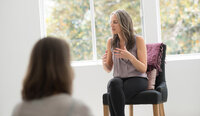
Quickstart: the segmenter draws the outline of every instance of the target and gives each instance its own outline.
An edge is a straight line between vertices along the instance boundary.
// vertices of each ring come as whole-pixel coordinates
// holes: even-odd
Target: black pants
[[[134,97],[138,93],[147,89],[147,86],[148,82],[146,78],[140,77],[136,77],[122,78],[116,77],[112,79],[111,79],[108,84],[108,88],[107,89],[110,96],[109,97],[109,107],[111,115],[112,116],[125,116],[124,109],[125,105],[125,101],[126,99],[130,99]]]

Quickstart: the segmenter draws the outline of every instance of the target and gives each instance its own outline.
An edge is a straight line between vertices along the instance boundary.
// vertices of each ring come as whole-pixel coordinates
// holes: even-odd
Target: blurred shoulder
[[[75,111],[75,112],[74,116],[93,116],[93,115],[88,105],[86,105],[86,103],[80,100],[73,98],[73,100],[74,106],[73,104]]]
[[[12,116],[20,116],[20,113],[23,108],[24,110],[23,106],[24,108],[24,104],[25,103],[22,102],[18,103],[18,104],[14,106],[12,113]]]
[[[42,116],[46,116],[50,113],[55,113],[56,111],[58,115],[63,116],[65,116],[62,114],[69,114],[75,116],[92,116],[91,112],[88,106],[83,102],[79,100],[74,98],[70,95],[66,94],[59,94],[55,95],[39,99],[35,100],[27,101],[29,102],[23,101],[16,105],[16,106],[13,111],[12,116],[25,116],[27,115],[23,115],[28,111],[30,115],[28,116],[34,116],[38,115],[42,113],[44,115]]]

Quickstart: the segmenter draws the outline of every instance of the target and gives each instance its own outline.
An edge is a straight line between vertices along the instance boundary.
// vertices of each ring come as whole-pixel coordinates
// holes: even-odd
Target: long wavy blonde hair
[[[129,49],[133,48],[133,46],[135,42],[134,35],[135,37],[135,31],[133,27],[133,23],[131,18],[129,14],[124,10],[117,10],[113,12],[112,11],[111,16],[114,15],[116,15],[117,18],[120,26],[121,28],[123,38],[125,38],[125,43],[127,50],[131,50]],[[119,45],[120,40],[118,34],[113,34],[112,47],[114,49],[120,46]]]

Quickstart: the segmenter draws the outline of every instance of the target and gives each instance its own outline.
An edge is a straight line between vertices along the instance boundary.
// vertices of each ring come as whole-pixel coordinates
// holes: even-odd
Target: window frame
[[[162,42],[161,37],[161,27],[160,8],[160,2],[157,0],[140,0],[140,16],[141,20],[142,34],[144,39],[146,43],[158,43]],[[97,59],[96,33],[95,24],[95,17],[94,12],[95,14],[94,7],[94,0],[89,0],[90,2],[91,23],[92,39],[92,47],[93,56],[92,60],[72,61],[72,65],[74,66],[78,66],[97,65],[101,65],[101,60]],[[41,38],[46,36],[46,32],[45,17],[44,8],[45,10],[44,0],[39,0],[40,27],[41,37]],[[167,57],[166,59],[170,61],[179,60],[200,59],[200,53],[192,53],[190,54],[181,54],[167,55]]]

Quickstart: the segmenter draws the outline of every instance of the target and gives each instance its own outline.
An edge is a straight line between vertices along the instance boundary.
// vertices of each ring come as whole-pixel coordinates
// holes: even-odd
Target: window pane
[[[70,43],[72,56],[72,59],[76,61],[83,60],[91,60],[92,58],[92,45],[91,26],[89,0],[45,0],[45,6],[46,20],[45,18],[46,24],[46,28],[47,36],[52,36],[59,37],[64,39]]]
[[[160,0],[160,9],[161,19],[162,37],[162,41],[166,44],[168,45],[167,52],[167,54],[183,54],[196,53],[200,53],[200,1],[198,0]]]
[[[140,13],[140,0],[94,0],[95,12],[95,19],[96,29],[97,47],[97,54],[98,59],[101,59],[102,55],[105,53],[106,47],[106,43],[109,37],[112,37],[112,33],[111,33],[109,24],[110,14],[115,10],[119,9],[123,9],[127,11],[130,15],[132,17],[134,28],[135,29],[137,33],[141,35],[142,31]]]

